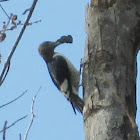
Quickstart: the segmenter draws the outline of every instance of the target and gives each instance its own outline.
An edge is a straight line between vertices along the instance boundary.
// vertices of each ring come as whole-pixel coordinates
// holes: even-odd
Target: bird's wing
[[[51,76],[52,80],[58,89],[63,92],[66,93],[68,89],[69,84],[70,86],[69,80],[70,82],[70,74],[68,66],[66,61],[64,57],[60,55],[56,55],[53,57],[53,61],[48,63],[48,66],[49,72]]]
[[[56,54],[55,56],[54,54],[53,60],[54,61],[52,61],[47,64],[48,66],[49,72],[52,79],[52,80],[56,86],[64,95],[70,102],[75,113],[76,114],[75,108],[81,112],[83,111],[81,111],[83,107],[83,103],[82,99],[78,98],[80,97],[74,93],[73,94],[71,79],[70,80],[71,74],[71,73],[68,66],[67,60],[62,55]]]

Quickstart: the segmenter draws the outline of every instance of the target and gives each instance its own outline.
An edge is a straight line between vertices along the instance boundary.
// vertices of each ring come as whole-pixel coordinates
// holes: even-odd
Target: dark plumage
[[[84,103],[82,99],[78,96],[79,82],[80,78],[80,74],[73,65],[66,57],[61,54],[54,52],[55,47],[63,43],[71,43],[65,40],[66,37],[62,38],[58,40],[55,42],[43,42],[39,47],[39,52],[41,56],[42,56],[46,63],[51,77],[53,82],[56,86],[64,95],[70,102],[72,105],[74,111],[76,114],[75,108],[82,113]]]

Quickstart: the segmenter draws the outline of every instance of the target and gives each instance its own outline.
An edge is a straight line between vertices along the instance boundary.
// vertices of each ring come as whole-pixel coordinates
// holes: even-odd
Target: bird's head
[[[52,61],[53,56],[54,54],[54,50],[56,46],[60,45],[60,43],[58,42],[54,42],[46,41],[42,43],[41,43],[38,49],[38,50],[40,54],[44,59],[47,63],[48,62]]]
[[[67,35],[69,36],[62,36],[61,38],[54,42],[48,41],[44,41],[46,42],[41,43],[38,49],[38,50],[40,54],[44,59],[47,63],[48,62],[51,61],[54,54],[54,51],[55,47],[56,47],[61,44],[66,43],[72,43],[73,39],[71,35]]]
[[[45,55],[54,53],[54,51],[55,47],[59,45],[61,43],[57,42],[54,42],[46,41],[42,43],[41,43],[38,50],[41,56],[43,56],[45,53]]]

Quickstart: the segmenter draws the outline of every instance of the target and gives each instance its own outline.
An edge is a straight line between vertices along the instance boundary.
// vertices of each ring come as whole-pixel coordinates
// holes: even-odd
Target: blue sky
[[[30,110],[33,96],[36,94],[40,86],[42,87],[36,99],[34,112],[36,116],[35,120],[30,132],[28,139],[36,140],[40,139],[41,140],[45,139],[56,140],[84,140],[84,131],[83,120],[82,115],[78,113],[75,115],[72,108],[70,104],[57,89],[53,84],[51,80],[45,63],[39,55],[38,50],[38,45],[44,41],[55,41],[60,37],[64,35],[72,35],[74,40],[72,44],[64,44],[58,47],[55,51],[62,53],[69,58],[78,70],[80,66],[80,59],[83,58],[84,54],[85,41],[86,37],[85,30],[85,10],[88,0],[80,1],[82,0],[70,0],[72,1],[64,0],[53,0],[55,1],[47,0],[40,0],[38,2],[30,22],[36,21],[41,19],[42,22],[27,27],[27,28],[19,44],[11,61],[11,65],[10,70],[6,79],[2,86],[0,88],[0,92],[1,96],[0,105],[1,105],[9,101],[18,96],[27,89],[28,91],[23,97],[14,103],[0,110],[1,117],[0,118],[0,126],[1,130],[6,119],[9,124],[26,115],[28,115],[28,117],[15,125],[11,129],[7,130],[7,140],[14,139],[14,140],[19,139],[19,133],[21,133],[23,139],[23,137],[29,124],[31,115]],[[9,13],[17,14],[19,20],[25,21],[27,14],[23,16],[22,14],[25,10],[31,6],[33,0],[26,1],[10,0],[9,2],[5,2],[1,3],[5,10]],[[0,50],[2,54],[2,62],[0,65],[0,69],[1,69],[20,31],[21,27],[20,26],[13,31],[8,31],[7,36],[5,41],[1,43]],[[3,21],[7,21],[7,18],[4,14],[0,8],[1,19],[0,20],[0,24],[1,26]],[[138,109],[138,119],[140,121],[139,110],[139,106]],[[80,88],[80,93],[82,96],[82,91]],[[138,120],[138,125],[140,125],[140,123]],[[138,87],[138,91],[140,90]],[[139,77],[138,82],[139,84]]]

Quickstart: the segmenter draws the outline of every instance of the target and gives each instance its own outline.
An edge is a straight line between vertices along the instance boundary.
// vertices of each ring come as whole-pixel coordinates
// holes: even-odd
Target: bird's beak
[[[57,41],[56,40],[54,47],[55,49],[58,45],[63,44],[61,43]]]

